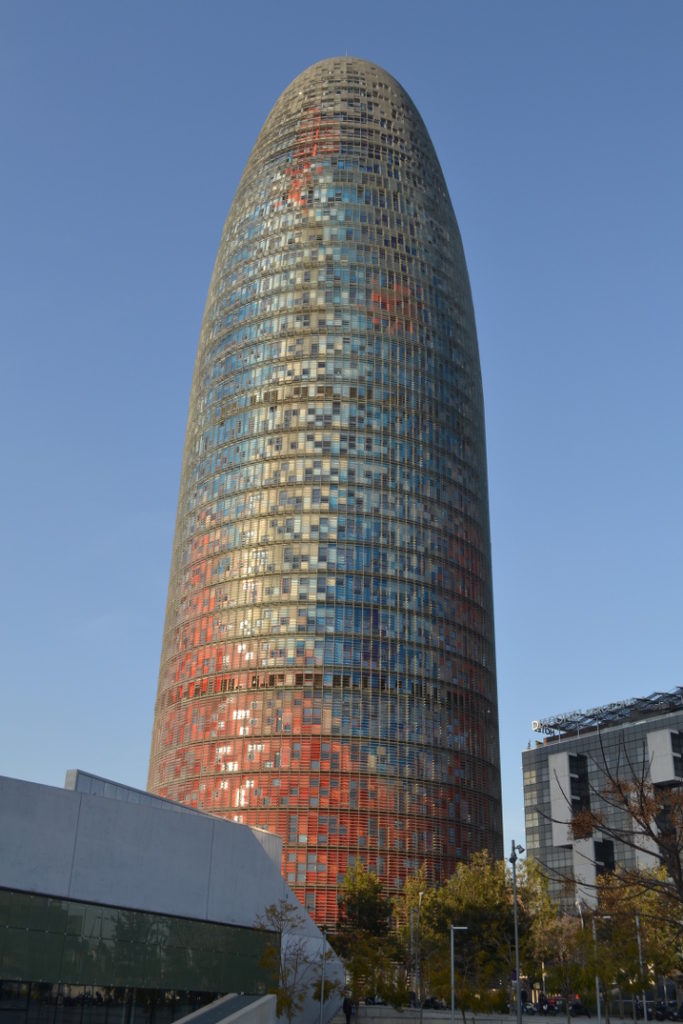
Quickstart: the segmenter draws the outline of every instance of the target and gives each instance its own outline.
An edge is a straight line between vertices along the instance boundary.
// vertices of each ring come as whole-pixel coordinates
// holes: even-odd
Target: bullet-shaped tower
[[[443,880],[476,849],[502,856],[499,751],[484,414],[474,313],[461,238],[438,160],[420,115],[402,87],[383,69],[356,58],[325,59],[298,76],[277,101],[253,148],[224,228],[207,299],[191,393],[150,762],[149,789],[192,806],[276,832],[284,838],[283,874],[319,923],[334,923],[338,888],[349,863],[359,858],[384,880],[389,894],[424,864],[431,881]]]

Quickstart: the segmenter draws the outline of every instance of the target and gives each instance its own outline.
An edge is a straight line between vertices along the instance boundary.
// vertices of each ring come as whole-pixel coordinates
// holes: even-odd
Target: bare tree
[[[650,764],[645,744],[636,758],[620,736],[616,756],[608,757],[598,729],[600,754],[596,756],[586,753],[594,769],[591,776],[600,780],[589,784],[589,799],[577,807],[573,807],[570,795],[563,792],[567,805],[571,833],[575,840],[586,839],[596,833],[633,851],[637,860],[651,859],[652,869],[616,867],[615,879],[621,879],[632,898],[639,893],[656,893],[659,898],[657,913],[680,924],[683,913],[683,783],[652,783],[650,775]],[[560,880],[572,885],[574,879],[555,877],[555,881]]]
[[[318,976],[320,963],[310,957],[306,940],[301,933],[305,920],[302,910],[285,899],[267,906],[262,914],[256,917],[256,926],[269,933],[270,939],[262,958],[262,966],[269,971],[274,980],[271,990],[277,997],[277,1015],[286,1017],[289,1024],[302,1008],[307,996],[316,982],[320,985]]]

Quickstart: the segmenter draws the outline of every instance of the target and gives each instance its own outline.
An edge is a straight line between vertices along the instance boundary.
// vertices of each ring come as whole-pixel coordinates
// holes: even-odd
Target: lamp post
[[[597,958],[597,944],[596,921],[596,916],[593,914],[592,921],[592,931],[594,947],[595,965],[596,969],[595,978],[597,1012],[598,1024],[601,1024],[601,1009],[600,986]],[[604,918],[609,920],[609,914]]]
[[[323,928],[322,935],[322,957],[321,980],[320,1007],[320,1024],[323,1024],[324,1005],[325,997],[325,971],[326,949],[326,928]]]
[[[452,924],[449,926],[450,934],[450,971],[451,993],[451,1011],[450,1024],[454,1024],[455,1018],[455,999],[454,954],[454,932],[457,930],[468,930],[466,926],[456,926]]]
[[[420,891],[418,896],[417,931],[416,942],[417,964],[417,977],[419,1010],[419,1018],[420,1024],[423,1022],[422,989],[422,960],[421,937],[421,924],[420,920],[421,914],[421,905],[424,891]]]
[[[593,913],[592,920],[592,934],[594,947],[596,1000],[598,1024],[602,1024],[601,1013],[600,984],[597,957],[597,944],[596,921],[597,914]],[[575,904],[580,917],[582,931],[584,928],[584,920],[581,900],[577,898]],[[611,915],[603,915],[602,920],[611,920]]]
[[[509,860],[512,866],[513,884],[513,909],[515,952],[516,992],[516,1010],[517,1024],[521,1024],[521,1002],[520,979],[519,939],[518,928],[517,890],[516,875],[516,866],[518,855],[524,853],[524,848],[513,840]]]
[[[416,966],[415,955],[414,932],[414,909],[412,906],[410,909],[410,976],[411,988],[414,993],[416,987]]]
[[[644,976],[642,950],[640,924],[639,914],[635,913],[635,919],[637,936],[637,940],[641,983],[644,989]],[[643,990],[641,994],[643,1003],[643,1019],[645,1023],[647,1020],[647,1008],[645,991]]]

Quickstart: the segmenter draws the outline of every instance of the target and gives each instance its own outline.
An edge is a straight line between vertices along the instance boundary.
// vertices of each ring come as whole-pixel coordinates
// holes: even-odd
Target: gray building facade
[[[268,905],[291,905],[297,922],[283,942],[299,943],[311,966],[301,1024],[319,1022],[322,1008],[312,997],[313,983],[322,964],[323,937],[280,877],[281,844],[278,837],[202,814],[131,788],[81,772],[71,772],[64,790],[0,776],[0,1020],[8,1024],[168,1024],[230,992],[262,997],[277,983],[272,960],[266,953],[271,942],[280,947],[280,937],[262,926]],[[344,976],[341,963],[332,955],[325,968],[327,977],[340,985]],[[325,1006],[325,1020],[335,1011],[338,1000]]]
[[[635,831],[633,821],[627,812],[602,798],[611,778],[644,780],[646,785],[667,787],[683,785],[683,687],[672,691],[619,702],[585,712],[579,711],[532,723],[532,728],[545,737],[522,755],[527,852],[547,870],[553,896],[572,911],[577,900],[591,907],[596,901],[596,882],[600,873],[619,866],[629,869],[646,869],[658,866],[656,847]],[[595,830],[588,835],[577,837],[571,823],[575,814],[585,808],[603,813],[608,834]]]

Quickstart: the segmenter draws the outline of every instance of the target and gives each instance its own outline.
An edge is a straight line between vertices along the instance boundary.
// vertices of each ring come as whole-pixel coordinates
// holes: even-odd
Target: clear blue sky
[[[3,1],[0,5],[0,432],[2,463],[0,610],[0,773],[61,786],[66,768],[81,767],[143,788],[145,782],[189,387],[206,292],[224,218],[253,142],[278,94],[306,65],[343,52],[379,62],[405,86],[421,111],[439,154],[463,236],[475,301],[486,398],[506,839],[523,840],[521,751],[532,738],[531,719],[682,685],[683,450],[683,4],[678,0],[635,3],[623,0],[317,3]]]

